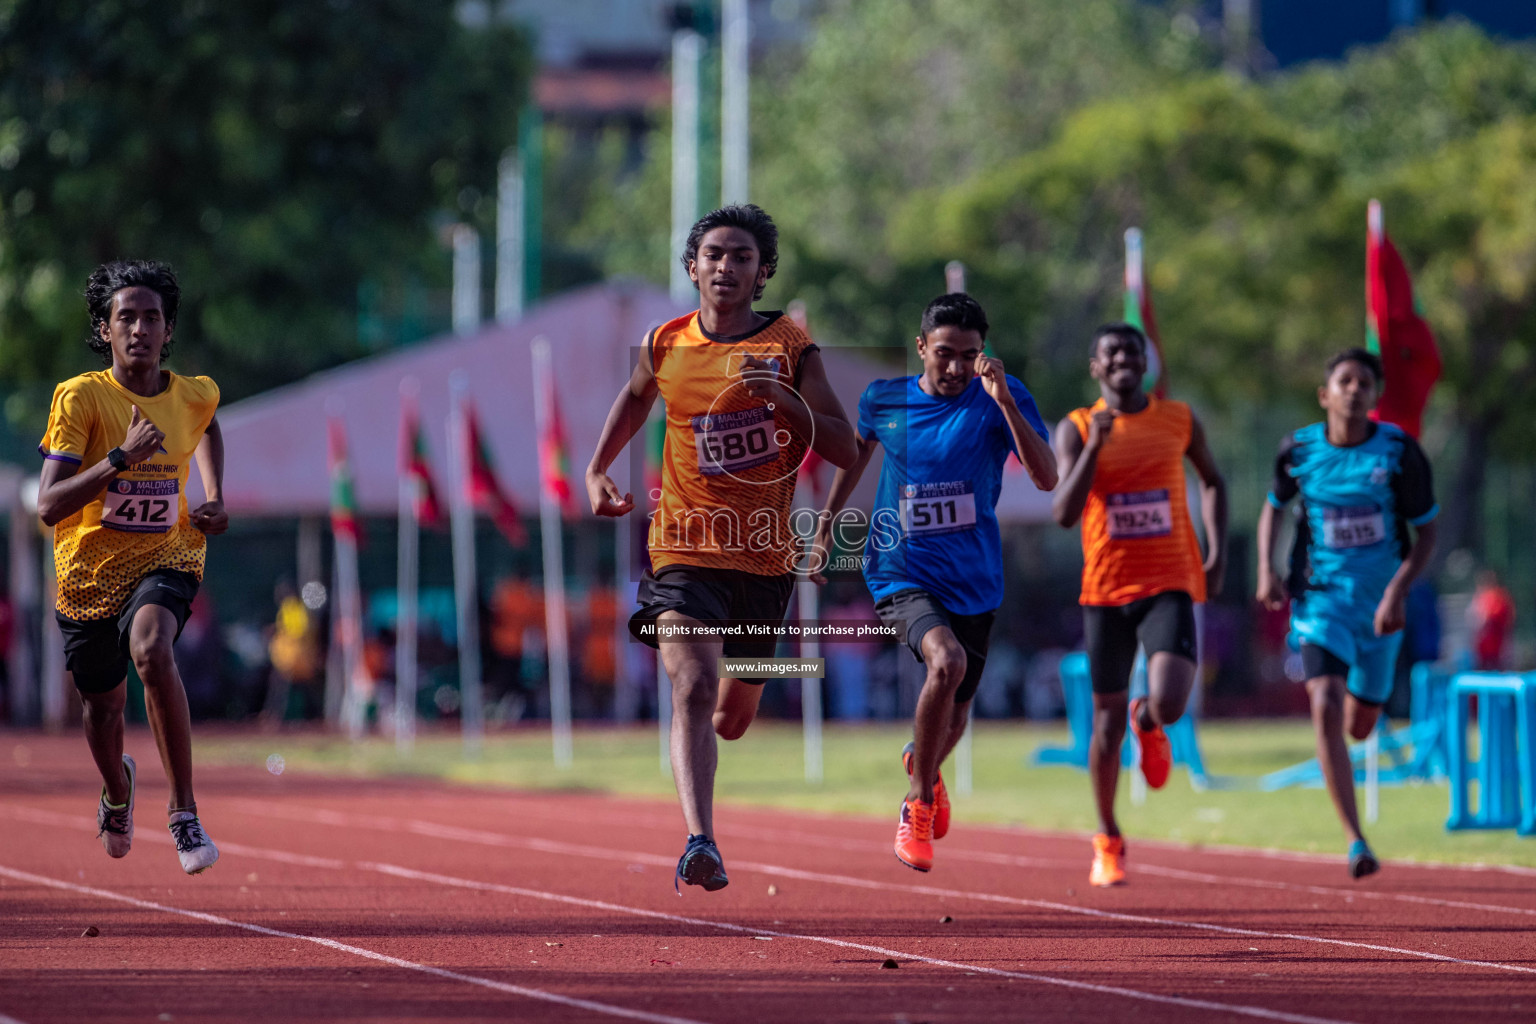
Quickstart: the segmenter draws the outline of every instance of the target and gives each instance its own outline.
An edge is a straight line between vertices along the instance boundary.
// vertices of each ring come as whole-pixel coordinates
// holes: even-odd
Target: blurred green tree
[[[177,267],[184,289],[176,368],[215,375],[229,401],[361,354],[359,291],[409,280],[444,282],[448,271],[433,222],[467,218],[489,225],[497,156],[514,140],[532,63],[525,39],[503,23],[473,28],[459,23],[453,0],[248,0],[239,4],[201,0],[11,0],[0,5],[0,377],[16,389],[7,402],[8,420],[27,431],[40,426],[51,383],[94,366],[85,346],[86,316],[80,292],[93,265],[117,257],[164,258]]]

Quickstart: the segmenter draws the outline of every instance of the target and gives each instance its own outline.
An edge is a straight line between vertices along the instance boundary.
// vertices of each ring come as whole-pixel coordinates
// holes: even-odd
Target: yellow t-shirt
[[[109,369],[73,377],[56,387],[46,432],[39,449],[46,458],[91,467],[125,439],[133,405],[166,435],[159,452],[116,477],[96,499],[54,527],[54,553],[58,582],[57,610],[71,619],[88,620],[117,616],[136,584],[150,571],[173,568],[202,578],[205,556],[205,536],[190,523],[185,491],[191,459],[218,407],[219,389],[210,378],[170,374],[170,383],[158,396],[135,395],[116,381]]]

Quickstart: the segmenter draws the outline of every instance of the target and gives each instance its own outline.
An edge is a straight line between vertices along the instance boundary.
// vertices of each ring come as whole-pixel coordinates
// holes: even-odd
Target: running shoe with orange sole
[[[940,772],[936,777],[934,785],[934,808],[933,839],[937,840],[946,837],[950,825],[951,809],[950,801]],[[915,753],[915,742],[909,742],[904,748],[902,754],[903,765],[910,781]]]
[[[1149,787],[1153,789],[1160,789],[1166,784],[1172,766],[1171,744],[1163,728],[1159,726],[1144,731],[1140,725],[1140,712],[1145,703],[1145,698],[1138,698],[1130,703],[1129,713],[1131,724],[1140,747],[1141,770]]]
[[[1123,864],[1125,856],[1125,846],[1123,837],[1110,837],[1104,833],[1094,834],[1092,841],[1094,856],[1090,872],[1090,884],[1097,887],[1107,887],[1125,885],[1126,879]]]
[[[894,847],[896,858],[910,868],[924,872],[931,870],[933,862],[933,850],[932,846],[934,810],[933,805],[914,799],[904,799],[901,808],[901,816]]]

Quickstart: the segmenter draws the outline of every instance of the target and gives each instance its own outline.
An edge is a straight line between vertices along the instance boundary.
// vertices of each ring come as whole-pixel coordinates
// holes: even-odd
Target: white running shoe
[[[108,802],[105,786],[103,789],[98,808],[98,834],[108,855],[114,858],[123,858],[130,851],[133,835],[133,816],[136,787],[136,766],[132,757],[124,753],[122,759],[130,793],[124,805],[113,805]]]
[[[177,811],[172,814],[168,826],[173,836],[182,868],[188,875],[195,875],[212,866],[219,858],[219,851],[205,833],[194,811]]]

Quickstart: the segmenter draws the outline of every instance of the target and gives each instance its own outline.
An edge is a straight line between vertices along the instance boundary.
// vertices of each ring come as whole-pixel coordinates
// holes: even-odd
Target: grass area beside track
[[[204,729],[197,733],[195,757],[201,763],[244,764],[263,771],[271,755],[280,755],[286,772],[320,772],[359,776],[428,776],[467,784],[511,788],[590,790],[673,799],[671,775],[663,770],[656,727],[579,727],[574,736],[574,766],[556,770],[548,728],[523,726],[489,733],[478,756],[467,758],[456,732],[425,731],[409,756],[398,755],[392,739],[373,737],[354,742],[321,732],[254,733]],[[739,742],[722,743],[716,800],[790,810],[889,815],[893,823],[906,785],[898,757],[910,724],[826,725],[823,782],[806,782],[800,728],[793,723],[762,721]],[[1167,786],[1134,807],[1127,776],[1123,776],[1117,809],[1125,835],[1174,841],[1344,854],[1346,843],[1325,790],[1317,787],[1274,791],[1195,791],[1184,769],[1177,766]],[[1086,773],[1070,767],[1033,767],[1029,757],[1040,745],[1066,743],[1065,725],[985,721],[975,731],[972,794],[957,794],[953,760],[944,767],[955,805],[955,835],[970,821],[1087,833],[1096,828]],[[1448,788],[1443,783],[1382,786],[1380,820],[1366,833],[1383,859],[1536,866],[1536,838],[1521,838],[1512,830],[1447,833]],[[1208,772],[1250,779],[1314,756],[1311,726],[1302,719],[1202,722],[1199,738]]]

